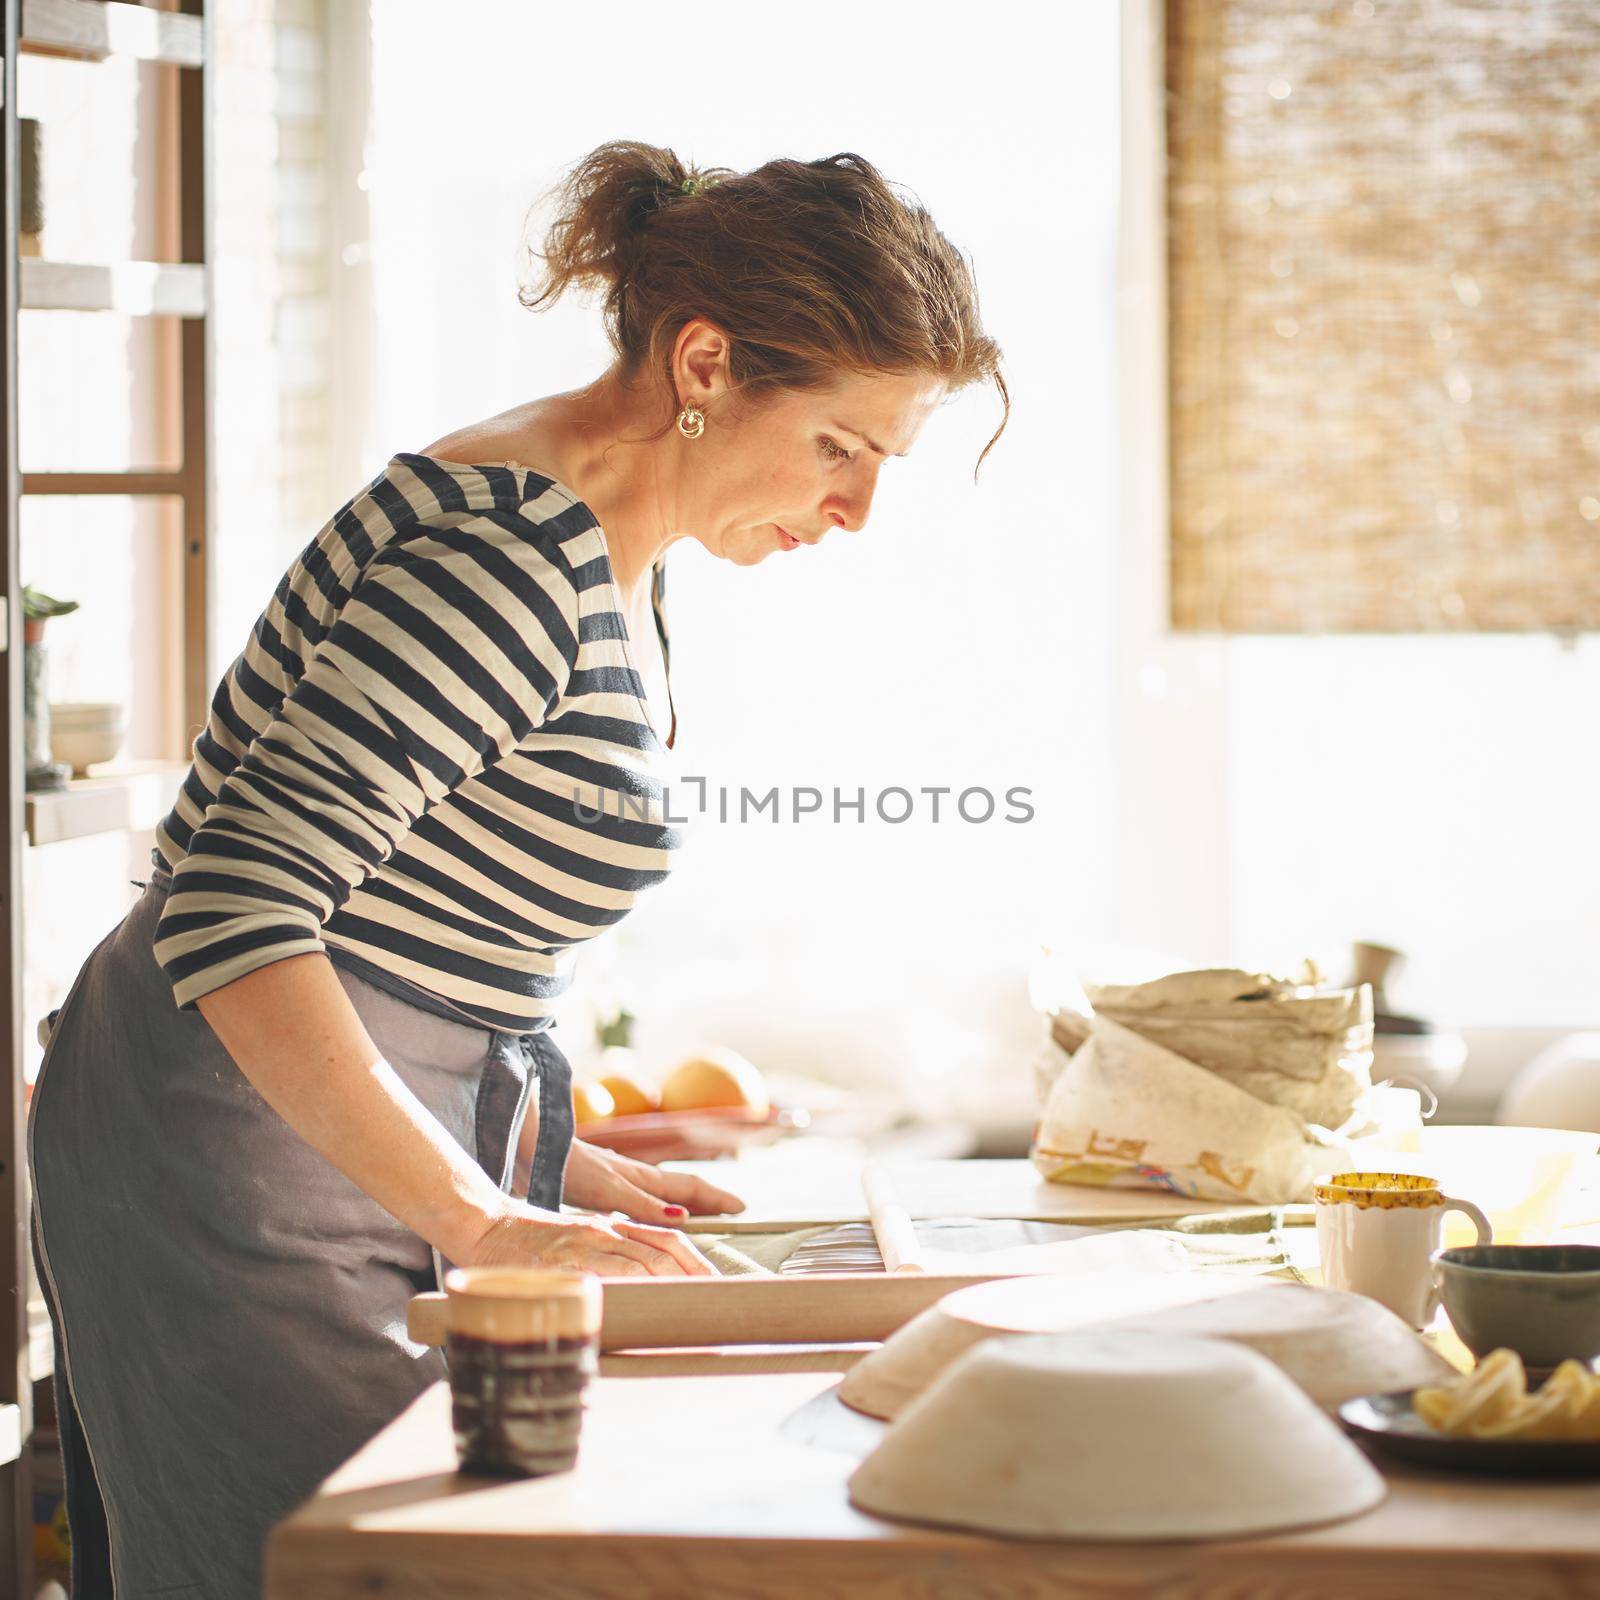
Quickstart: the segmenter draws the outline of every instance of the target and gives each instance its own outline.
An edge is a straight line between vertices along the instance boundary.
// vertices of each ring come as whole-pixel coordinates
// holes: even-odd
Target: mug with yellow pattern
[[[1492,1227],[1478,1206],[1444,1193],[1437,1179],[1413,1174],[1385,1172],[1342,1172],[1319,1176],[1314,1185],[1315,1212],[1323,1281],[1329,1287],[1359,1293],[1379,1301],[1418,1329],[1427,1325],[1438,1310],[1438,1289],[1431,1257],[1440,1244],[1442,1221],[1447,1210],[1465,1212],[1477,1229],[1479,1245],[1492,1242]]]

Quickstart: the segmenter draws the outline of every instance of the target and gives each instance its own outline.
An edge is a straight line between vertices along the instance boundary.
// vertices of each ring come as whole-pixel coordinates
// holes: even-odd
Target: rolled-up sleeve
[[[359,885],[376,873],[427,808],[506,755],[554,712],[575,667],[578,645],[578,600],[569,569],[512,525],[483,520],[472,528],[433,529],[372,561],[267,727],[255,737],[218,791],[175,874],[156,934],[155,951],[181,1008],[265,964],[324,949],[321,927]]]

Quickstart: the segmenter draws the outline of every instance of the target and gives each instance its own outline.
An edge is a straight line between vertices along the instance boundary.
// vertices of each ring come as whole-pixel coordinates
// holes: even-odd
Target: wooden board
[[[879,1273],[713,1278],[605,1279],[600,1343],[604,1351],[788,1343],[839,1345],[881,1341],[943,1296],[976,1283],[992,1281],[996,1274],[889,1274]],[[409,1337],[424,1343],[443,1344],[446,1321],[445,1295],[434,1293],[412,1297],[408,1318]]]
[[[1160,1192],[1046,1183],[1027,1160],[891,1160],[883,1163],[899,1201],[915,1219],[964,1217],[1086,1224],[1156,1221],[1237,1208],[1224,1203],[1202,1201]],[[692,1172],[746,1200],[746,1210],[730,1217],[691,1218],[686,1229],[709,1232],[769,1232],[868,1219],[858,1160],[805,1160],[803,1149],[787,1147],[775,1150],[749,1152],[733,1160],[669,1163],[670,1170]]]
[[[882,1599],[935,1595],[1102,1598],[1109,1595],[1211,1600],[1247,1595],[1267,1600],[1316,1600],[1356,1593],[1378,1600],[1433,1596],[1567,1600],[1600,1595],[1600,1488],[1589,1482],[1484,1480],[1416,1471],[1391,1473],[1389,1501],[1361,1519],[1267,1539],[1162,1546],[1013,1541],[890,1523],[854,1509],[844,1482],[881,1425],[840,1412],[829,1373],[765,1376],[602,1378],[594,1385],[578,1470],[540,1481],[475,1480],[454,1474],[447,1385],[434,1386],[328,1481],[314,1498],[274,1530],[267,1548],[267,1600],[342,1600],[381,1593],[389,1600],[482,1600],[559,1594],[568,1600],[624,1595]]]

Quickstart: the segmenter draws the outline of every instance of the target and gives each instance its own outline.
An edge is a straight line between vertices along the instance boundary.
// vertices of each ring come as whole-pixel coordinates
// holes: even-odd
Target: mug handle
[[[410,1339],[418,1343],[435,1347],[445,1346],[448,1328],[448,1295],[441,1291],[430,1291],[413,1296],[407,1305],[407,1332]]]
[[[1461,1211],[1473,1222],[1477,1234],[1475,1245],[1484,1245],[1493,1243],[1493,1229],[1484,1213],[1475,1205],[1470,1202],[1446,1195],[1441,1209]]]

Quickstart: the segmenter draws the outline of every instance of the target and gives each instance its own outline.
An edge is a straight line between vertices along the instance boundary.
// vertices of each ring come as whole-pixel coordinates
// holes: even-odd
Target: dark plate
[[[1600,1443],[1499,1441],[1452,1437],[1433,1430],[1416,1413],[1411,1399],[1415,1391],[1407,1390],[1353,1399],[1338,1407],[1338,1416],[1348,1432],[1392,1457],[1432,1467],[1503,1476],[1600,1476]]]

